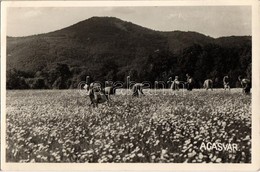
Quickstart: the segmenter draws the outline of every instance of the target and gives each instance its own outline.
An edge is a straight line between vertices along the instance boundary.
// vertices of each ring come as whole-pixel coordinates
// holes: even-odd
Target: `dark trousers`
[[[191,83],[187,83],[187,90],[192,91],[193,87],[193,84]]]

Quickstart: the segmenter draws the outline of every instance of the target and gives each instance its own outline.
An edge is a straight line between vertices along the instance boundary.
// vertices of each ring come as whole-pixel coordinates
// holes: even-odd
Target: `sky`
[[[154,30],[163,31],[172,31],[176,30],[185,31],[195,31],[212,37],[231,36],[252,35],[252,25],[251,6],[171,6],[165,6],[167,7],[160,6],[142,7],[137,7],[9,7],[7,10],[7,36],[25,36],[50,32],[64,28],[94,16],[107,16],[116,17]]]

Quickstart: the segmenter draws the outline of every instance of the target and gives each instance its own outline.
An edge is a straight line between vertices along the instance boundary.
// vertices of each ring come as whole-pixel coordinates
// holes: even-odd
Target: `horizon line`
[[[204,35],[204,36],[209,37],[215,39],[229,37],[252,37],[252,35],[224,35],[217,37],[216,37],[206,34],[193,30],[184,31],[182,30],[172,30],[164,31],[152,29],[138,24],[134,23],[131,21],[123,20],[117,17],[111,16],[93,16],[84,20],[79,21],[73,24],[69,24],[71,25],[55,30],[41,33],[39,33],[28,35],[16,36],[6,35],[7,38],[22,38],[34,36],[38,36],[51,33],[54,32],[62,30],[75,25],[88,20],[94,18],[113,18],[118,19],[124,22],[128,22],[135,25],[151,30],[157,32],[165,32],[163,33],[172,32],[193,32]]]

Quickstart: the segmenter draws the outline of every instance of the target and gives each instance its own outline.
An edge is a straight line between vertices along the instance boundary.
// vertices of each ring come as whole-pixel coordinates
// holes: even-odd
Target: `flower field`
[[[251,96],[242,95],[241,90],[232,89],[230,92],[221,89],[213,91],[197,90],[190,92],[178,92],[174,95],[169,91],[164,94],[147,94],[139,98],[121,94],[111,96],[112,102],[100,104],[98,108],[92,108],[88,97],[76,90],[25,90],[7,91],[6,108],[6,158],[7,162],[121,162],[126,163],[133,162],[194,163],[210,162],[217,163],[251,163]],[[224,143],[225,144],[232,143],[237,144],[238,150],[232,151],[211,149],[213,150],[200,149],[201,143]]]

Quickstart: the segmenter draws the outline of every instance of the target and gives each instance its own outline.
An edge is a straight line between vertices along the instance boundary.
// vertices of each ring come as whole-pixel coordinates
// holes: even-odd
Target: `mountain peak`
[[[85,20],[105,20],[103,19],[108,20],[113,20],[120,21],[124,22],[124,21],[118,18],[110,16],[94,16],[88,19]]]
[[[186,32],[180,31],[166,32],[156,31],[113,17],[103,17],[95,16],[82,21],[63,29],[44,34],[20,38],[12,37],[7,37],[7,52],[9,55],[7,65],[8,68],[15,68],[20,70],[37,71],[47,66],[51,66],[57,62],[63,62],[71,65],[72,66],[79,66],[94,69],[99,69],[99,64],[109,59],[119,66],[123,67],[127,64],[136,63],[143,63],[147,57],[152,56],[155,50],[168,50],[177,54],[186,48],[196,44],[203,46],[210,43],[217,43],[221,45],[224,41],[226,46],[230,46],[229,42],[242,48],[246,41],[249,45],[251,42],[244,38],[240,40],[233,38],[215,41],[215,39],[196,32]]]
[[[97,22],[126,22],[120,19],[115,17],[103,16],[94,16],[92,17],[91,17],[87,19],[84,20],[72,25],[72,26],[75,25],[82,23]]]
[[[104,32],[104,30],[112,30],[116,28],[122,29],[125,30],[124,25],[125,25],[129,22],[126,22],[122,20],[115,17],[109,17],[105,16],[103,17],[97,16],[95,16],[82,21],[81,21],[66,28],[65,28],[61,30],[68,31],[76,32],[78,33],[82,31],[85,32]]]

